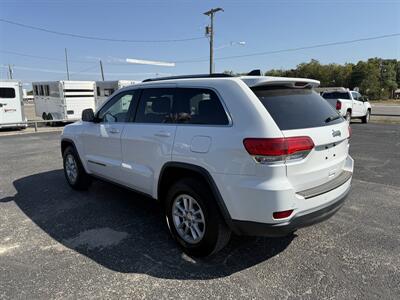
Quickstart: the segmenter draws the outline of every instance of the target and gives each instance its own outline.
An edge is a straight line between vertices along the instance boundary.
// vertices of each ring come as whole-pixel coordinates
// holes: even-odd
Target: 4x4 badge
[[[332,136],[334,137],[339,136],[340,138],[341,134],[340,130],[333,130],[332,128]]]

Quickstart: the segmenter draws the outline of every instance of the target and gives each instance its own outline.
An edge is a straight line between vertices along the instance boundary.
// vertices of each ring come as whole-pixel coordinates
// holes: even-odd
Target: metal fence
[[[400,117],[400,114],[394,114],[378,113],[372,113],[371,116],[375,116],[390,117]]]
[[[52,126],[58,123],[69,123],[76,122],[73,120],[64,119],[60,120],[34,120],[23,122],[1,123],[0,125],[0,129],[13,128],[26,128],[30,127],[30,124],[35,130],[35,132],[38,132],[39,124],[48,124]]]

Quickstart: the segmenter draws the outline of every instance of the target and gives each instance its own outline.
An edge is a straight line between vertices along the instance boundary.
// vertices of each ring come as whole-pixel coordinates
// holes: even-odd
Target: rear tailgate
[[[285,138],[292,137],[310,137],[314,143],[314,147],[306,157],[301,159],[288,159],[285,161],[287,173],[289,180],[296,192],[305,190],[319,186],[340,176],[344,169],[345,163],[348,156],[348,142],[349,132],[348,123],[338,114],[336,110],[329,105],[328,102],[310,88],[300,88],[283,86],[280,84],[276,86],[271,85],[265,86],[252,87],[253,91],[264,105],[280,129]]]
[[[315,146],[305,159],[300,161],[286,162],[287,170],[287,175],[291,183],[297,192],[318,186],[332,180],[342,173],[348,154],[348,140],[349,134],[347,121],[341,123],[328,126],[312,128],[292,130],[286,130],[282,131],[285,137],[289,137],[307,135],[313,140]]]

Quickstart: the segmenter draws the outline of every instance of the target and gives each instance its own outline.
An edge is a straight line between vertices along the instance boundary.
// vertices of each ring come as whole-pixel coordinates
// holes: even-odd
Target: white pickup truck
[[[368,123],[370,118],[371,112],[371,106],[366,97],[362,96],[359,92],[355,91],[350,91],[343,89],[344,90],[332,91],[322,93],[322,97],[326,99],[329,103],[331,105],[350,123],[351,118],[360,118],[363,123]]]

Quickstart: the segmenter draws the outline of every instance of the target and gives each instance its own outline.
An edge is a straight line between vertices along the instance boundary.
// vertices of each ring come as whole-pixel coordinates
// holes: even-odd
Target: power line
[[[180,39],[155,40],[137,40],[123,39],[107,38],[91,36],[71,33],[57,31],[44,28],[21,23],[1,18],[0,17],[0,22],[6,23],[17,26],[34,30],[58,35],[90,40],[95,40],[113,42],[139,43],[163,43],[184,42],[198,40],[206,38],[204,37],[195,37]]]
[[[261,56],[271,54],[277,54],[287,52],[293,52],[303,50],[318,48],[355,43],[387,38],[396,37],[400,36],[400,33],[389,34],[376,36],[357,39],[352,40],[340,41],[322,44],[292,48],[260,52],[247,54],[230,56],[220,57],[215,58],[215,60],[225,60],[237,58],[257,56]],[[0,50],[0,53],[5,53],[14,55],[34,58],[47,60],[64,62],[64,59],[52,58],[32,55],[24,53],[10,51],[4,50]],[[171,60],[178,64],[178,63],[183,64],[187,63],[206,62],[210,61],[208,57],[200,57],[195,59],[185,60]],[[114,63],[105,61],[107,64],[112,65],[129,66],[129,64],[123,63]],[[71,60],[71,62],[91,64],[95,62]]]
[[[34,68],[21,66],[17,66],[13,65],[13,69],[19,70],[34,71],[47,73],[64,74],[65,74],[65,70],[57,70],[38,68]],[[174,74],[168,73],[151,72],[147,72],[139,73],[130,72],[128,73],[107,73],[107,75],[116,76],[125,76],[138,75],[136,76],[143,75],[154,75],[159,74],[157,75],[169,76]],[[85,75],[99,75],[99,73],[97,72],[85,72],[88,70],[96,68],[93,66],[89,68],[87,68],[87,69],[75,72],[71,72],[72,75],[78,74]],[[8,65],[2,64],[0,64],[0,68],[3,68],[8,69]]]
[[[80,70],[81,71],[72,72],[72,75],[80,74],[84,74],[87,70],[88,71],[92,70],[98,67],[97,62],[96,64],[84,69]]]
[[[239,58],[248,57],[261,56],[271,54],[275,54],[287,52],[293,52],[303,50],[319,48],[332,46],[339,45],[349,44],[367,41],[388,38],[400,36],[400,33],[392,33],[394,34],[389,34],[377,36],[363,38],[351,40],[333,42],[308,46],[304,46],[300,47],[283,49],[277,50],[258,52],[240,55],[227,56],[223,57],[218,57],[214,60],[225,60]],[[175,61],[177,63],[188,63],[203,62],[207,62],[209,58],[199,58],[191,60],[187,60]]]
[[[19,52],[4,50],[0,50],[0,53],[10,54],[13,55],[32,58],[45,60],[52,61],[57,61],[65,63],[65,57],[64,59],[51,57],[46,57],[28,54]],[[71,63],[89,64],[98,63],[93,61],[75,60],[69,60],[71,59],[67,60]],[[115,62],[105,61],[105,63],[109,65],[126,66],[131,66],[125,62]]]
[[[55,61],[65,62],[65,59],[63,59],[47,57],[32,55],[24,53],[16,52],[5,50],[0,50],[0,53],[4,53],[14,55],[25,57],[40,59],[44,60]],[[70,62],[81,63],[88,63],[92,64],[94,62],[75,60],[70,60]]]

